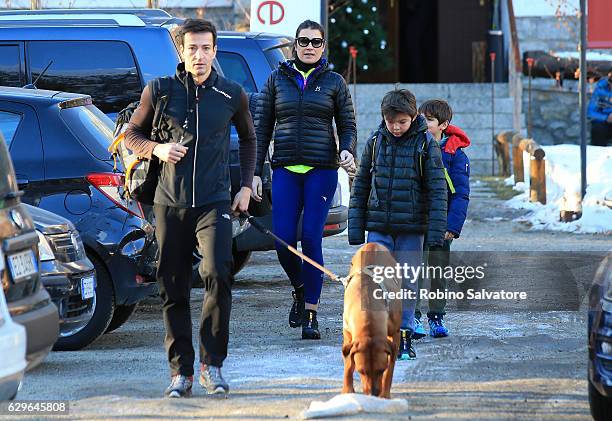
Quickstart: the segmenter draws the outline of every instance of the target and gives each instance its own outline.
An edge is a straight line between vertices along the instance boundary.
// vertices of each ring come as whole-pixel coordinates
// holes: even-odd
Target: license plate
[[[89,277],[85,278],[81,278],[81,291],[82,299],[89,299],[94,297],[95,291],[95,282],[94,277]]]
[[[33,250],[27,250],[25,251],[8,256],[8,261],[13,281],[18,282],[29,276],[36,274],[38,272],[36,259]]]

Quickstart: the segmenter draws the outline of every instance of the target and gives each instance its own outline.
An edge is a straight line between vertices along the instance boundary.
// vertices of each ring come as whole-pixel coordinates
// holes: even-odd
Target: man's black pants
[[[605,122],[591,122],[591,145],[596,146],[607,146],[612,144],[612,124]]]
[[[186,209],[165,206],[156,204],[154,208],[159,256],[157,275],[158,286],[163,303],[163,315],[166,332],[165,345],[172,376],[179,374],[190,376],[194,373],[195,354],[192,342],[192,327],[190,307],[190,294],[192,279],[192,258],[196,241],[203,257],[199,269],[206,291],[200,321],[200,344],[199,348],[200,362],[220,367],[227,355],[231,306],[232,266],[232,232],[230,204],[223,202],[203,207]]]

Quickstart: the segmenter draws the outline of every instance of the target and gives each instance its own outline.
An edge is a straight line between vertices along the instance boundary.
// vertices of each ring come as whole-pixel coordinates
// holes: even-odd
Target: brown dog
[[[374,298],[374,290],[379,289],[397,293],[401,288],[401,283],[397,278],[385,279],[382,285],[375,284],[371,275],[373,266],[395,267],[396,261],[385,247],[376,243],[368,243],[361,247],[353,257],[347,285],[344,296],[343,334],[344,381],[342,393],[354,393],[353,374],[356,369],[360,376],[364,394],[386,398],[390,398],[390,393],[395,363],[399,347],[402,310],[401,300],[394,299],[386,301]]]

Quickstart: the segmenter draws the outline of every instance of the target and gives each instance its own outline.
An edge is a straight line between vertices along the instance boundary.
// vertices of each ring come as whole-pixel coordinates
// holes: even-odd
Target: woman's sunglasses
[[[321,38],[314,38],[310,39],[306,37],[297,37],[297,42],[300,47],[307,47],[311,43],[313,48],[320,48],[323,44],[325,39]]]

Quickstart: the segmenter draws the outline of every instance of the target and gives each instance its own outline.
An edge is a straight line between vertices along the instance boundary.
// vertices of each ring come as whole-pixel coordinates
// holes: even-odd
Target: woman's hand
[[[344,168],[346,169],[351,167],[352,166],[354,162],[354,158],[352,154],[348,151],[347,150],[343,150],[340,154],[340,160],[339,165]]]
[[[253,176],[252,187],[251,196],[256,202],[261,202],[262,198],[262,182],[261,177],[257,176]]]

